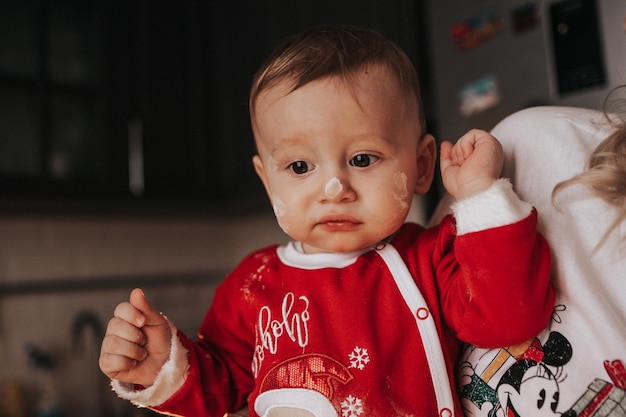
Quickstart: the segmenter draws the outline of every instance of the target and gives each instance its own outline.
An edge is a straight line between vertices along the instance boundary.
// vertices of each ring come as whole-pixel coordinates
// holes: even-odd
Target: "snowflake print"
[[[349,354],[350,368],[356,368],[360,370],[363,370],[366,364],[370,362],[369,354],[366,348],[359,348],[358,346],[354,348],[353,352]]]
[[[361,399],[349,395],[341,404],[342,413],[342,417],[357,417],[363,414],[363,410],[362,403]]]

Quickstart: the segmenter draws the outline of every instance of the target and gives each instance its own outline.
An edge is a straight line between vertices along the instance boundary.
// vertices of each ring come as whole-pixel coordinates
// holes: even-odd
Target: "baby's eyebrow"
[[[291,150],[301,150],[311,143],[311,139],[281,139],[278,144],[275,145],[272,149],[268,149],[270,155],[285,153]]]

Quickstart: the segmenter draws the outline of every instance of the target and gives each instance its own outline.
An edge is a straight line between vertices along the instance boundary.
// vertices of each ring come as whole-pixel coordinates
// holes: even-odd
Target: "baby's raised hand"
[[[503,163],[503,152],[500,143],[486,131],[476,129],[472,129],[458,140],[454,145],[449,142],[442,142],[440,152],[440,160],[442,179],[445,189],[457,200],[465,198],[487,189],[499,178]]]
[[[142,290],[135,289],[131,292],[129,302],[122,302],[116,307],[113,318],[109,321],[104,339],[103,339],[99,363],[101,369],[108,377],[124,382],[142,385],[146,387],[152,385],[158,373],[169,357],[171,340],[171,330],[164,316],[159,313],[148,303]]]

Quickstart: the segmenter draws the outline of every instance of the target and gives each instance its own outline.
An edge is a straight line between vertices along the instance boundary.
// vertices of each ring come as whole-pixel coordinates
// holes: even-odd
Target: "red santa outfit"
[[[427,229],[407,223],[391,238],[375,248],[353,253],[304,254],[299,243],[269,247],[249,255],[220,285],[195,342],[179,332],[173,339],[172,355],[152,387],[142,390],[114,381],[118,393],[136,404],[183,416],[219,416],[248,404],[252,416],[265,416],[278,409],[303,410],[314,416],[461,416],[460,402],[451,388],[461,341],[486,346],[505,346],[525,340],[537,333],[548,322],[555,296],[549,282],[549,249],[536,230],[536,212],[517,198],[508,182],[499,181],[487,191],[457,203],[455,218],[448,216],[437,228]]]

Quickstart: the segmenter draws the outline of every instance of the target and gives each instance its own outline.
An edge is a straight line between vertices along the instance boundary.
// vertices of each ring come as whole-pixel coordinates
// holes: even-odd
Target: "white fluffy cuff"
[[[532,205],[521,200],[513,190],[512,185],[508,179],[501,178],[497,180],[491,187],[484,191],[467,198],[458,201],[453,204],[451,208],[455,216],[457,229],[457,235],[461,235],[469,233],[514,223],[521,220],[529,215],[532,210]]]
[[[168,323],[172,332],[170,356],[167,362],[163,365],[152,386],[138,391],[133,384],[127,383],[112,379],[111,384],[114,391],[122,398],[129,400],[136,406],[143,407],[157,406],[163,403],[179,390],[186,378],[188,372],[189,364],[187,352],[177,335],[177,329],[168,319]]]

